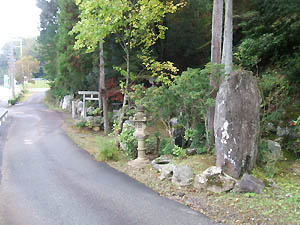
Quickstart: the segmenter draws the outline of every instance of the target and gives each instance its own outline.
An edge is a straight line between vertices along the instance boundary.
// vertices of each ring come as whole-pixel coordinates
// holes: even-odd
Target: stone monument
[[[235,71],[225,78],[220,87],[216,99],[216,107],[214,123],[215,140],[216,146],[217,166],[221,168],[227,174],[235,178],[239,178],[243,173],[248,172],[254,167],[257,155],[260,126],[259,114],[261,99],[260,94],[255,77],[253,76],[251,72],[240,70],[239,71]]]

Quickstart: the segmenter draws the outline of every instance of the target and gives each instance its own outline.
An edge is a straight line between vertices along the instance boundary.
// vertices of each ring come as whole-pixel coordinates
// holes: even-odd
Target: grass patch
[[[25,84],[25,88],[50,88],[49,84],[47,80],[33,80],[29,83]]]
[[[119,153],[120,153],[116,145],[114,138],[105,136],[97,136],[96,138],[96,142],[99,147],[99,149],[93,152],[93,154],[96,160],[101,161],[118,161],[119,159]]]
[[[49,109],[62,112],[65,110],[62,110],[58,105],[57,107],[57,102],[55,97],[52,94],[51,90],[49,88],[48,92],[47,90],[45,96],[43,100],[44,103]]]

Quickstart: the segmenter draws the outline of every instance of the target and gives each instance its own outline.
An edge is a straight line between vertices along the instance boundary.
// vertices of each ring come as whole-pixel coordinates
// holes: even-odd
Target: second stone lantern
[[[150,162],[148,158],[146,156],[146,152],[145,141],[148,136],[147,132],[146,131],[146,126],[147,118],[145,113],[144,112],[144,107],[140,105],[140,106],[137,107],[137,112],[132,119],[131,117],[130,120],[134,123],[135,127],[134,137],[137,139],[138,143],[138,149],[137,147],[138,154],[137,158],[134,160],[129,162],[129,165],[137,168],[141,168],[145,166]]]

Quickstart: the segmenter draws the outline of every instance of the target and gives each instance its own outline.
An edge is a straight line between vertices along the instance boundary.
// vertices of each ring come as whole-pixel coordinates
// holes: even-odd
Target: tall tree
[[[99,46],[99,97],[101,101],[102,105],[104,122],[104,132],[107,136],[109,134],[110,128],[108,117],[108,107],[106,95],[105,79],[104,62],[104,57],[103,53],[104,51],[103,47],[103,43],[104,42],[100,41]]]
[[[126,71],[120,69],[121,73],[125,75],[124,91],[124,95],[122,111],[120,117],[120,128],[123,129],[123,122],[127,100],[129,81],[131,73],[130,65],[131,66],[130,60],[132,49],[142,46],[147,49],[153,45],[159,38],[163,38],[167,28],[160,23],[167,13],[174,13],[181,4],[174,5],[171,1],[162,2],[158,0],[137,0],[139,1],[121,0],[106,1],[98,0],[94,1],[82,0],[77,0],[81,11],[80,20],[73,29],[73,33],[77,33],[77,41],[75,45],[76,49],[87,47],[91,52],[98,46],[97,44],[100,40],[104,40],[109,34],[116,34],[116,40],[125,52]]]
[[[212,30],[211,53],[211,62],[214,64],[221,64],[222,52],[222,45],[223,23],[223,0],[214,0],[213,6],[212,21]],[[213,107],[215,106],[209,107],[207,118],[207,125],[206,125],[208,145],[213,145],[215,140],[214,135],[214,125],[215,107]],[[212,93],[211,97],[215,99],[216,97],[217,91],[219,84],[219,80],[217,76],[217,71],[213,71],[213,72],[210,78],[210,84],[214,90]]]
[[[222,43],[223,23],[223,0],[214,0],[213,8],[212,21],[212,32],[211,51],[211,62],[216,64],[220,64],[221,63],[222,53]],[[211,79],[212,85],[216,85],[214,84],[213,83],[214,79]]]
[[[17,81],[22,83],[22,84],[24,88],[24,83],[26,79],[26,77],[29,81],[32,77],[32,73],[38,72],[40,68],[40,62],[36,59],[31,56],[23,56],[16,62],[15,77]]]
[[[225,73],[228,74],[232,71],[232,54],[233,36],[233,32],[232,17],[233,11],[232,4],[232,0],[225,0],[225,14],[224,33],[223,49],[222,58],[222,64],[226,65],[225,66]]]
[[[58,5],[57,0],[37,0],[37,6],[41,9],[40,20],[40,35],[38,38],[38,44],[39,60],[42,64],[45,71],[48,79],[54,81],[57,75],[57,69],[56,65],[57,55],[56,46],[57,42],[58,20]]]
[[[82,50],[75,50],[73,47],[75,43],[75,36],[69,34],[73,27],[78,21],[79,12],[78,7],[73,0],[58,0],[59,11],[58,18],[58,28],[56,49],[57,51],[57,76],[55,80],[55,85],[56,89],[60,92],[61,97],[67,94],[76,94],[80,90],[86,89],[85,84],[87,74],[91,72],[96,60],[95,54],[88,54]]]

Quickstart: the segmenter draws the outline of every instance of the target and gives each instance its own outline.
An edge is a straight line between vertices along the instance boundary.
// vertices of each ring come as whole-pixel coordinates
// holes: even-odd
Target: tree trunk
[[[127,99],[127,95],[129,82],[130,70],[130,59],[129,48],[126,52],[126,57],[127,69],[125,85],[124,95],[123,99],[123,103],[121,113],[119,118],[120,124],[120,129],[119,133],[121,133],[123,129],[123,126],[125,114],[125,110]]]
[[[232,53],[233,33],[232,16],[233,12],[232,5],[232,0],[225,0],[225,14],[224,33],[223,51],[222,58],[222,64],[225,64],[225,73],[228,74],[232,71]]]
[[[100,47],[99,52],[99,98],[102,103],[103,116],[104,120],[104,131],[105,135],[108,135],[110,131],[110,127],[108,117],[108,111],[106,95],[105,78],[104,64],[103,47],[103,43],[101,39],[99,46]],[[101,107],[101,104],[100,105]]]
[[[212,33],[211,52],[211,62],[213,63],[220,64],[221,62],[221,56],[222,50],[221,52],[222,42],[222,28],[223,22],[223,0],[214,0],[213,10],[212,21]],[[213,80],[210,81],[213,82]]]
[[[214,0],[213,10],[212,21],[212,31],[211,52],[211,62],[215,64],[220,64],[221,62],[221,55],[222,51],[221,49],[222,45],[222,41],[223,15],[223,0]],[[207,143],[208,147],[213,145],[215,141],[214,134],[214,121],[215,107],[213,106],[214,107],[209,107],[208,112],[206,125],[207,125],[206,129],[207,137]],[[212,93],[211,97],[215,99],[217,94],[217,90],[220,82],[216,82],[216,78],[214,74],[212,74],[210,78],[210,85],[216,90],[212,92]]]

